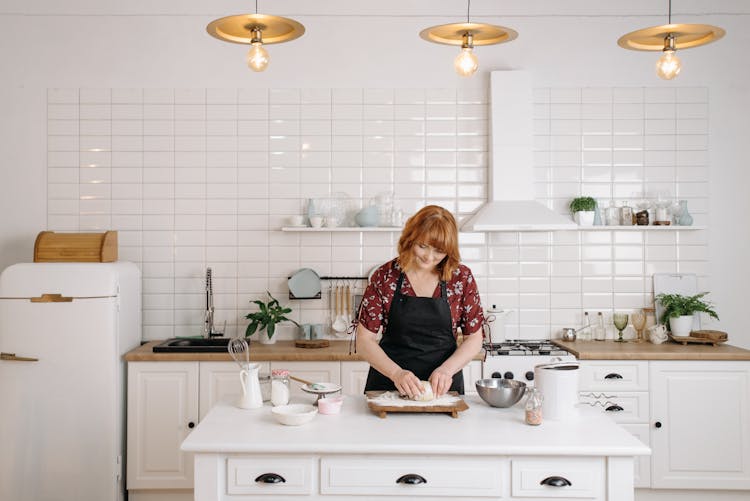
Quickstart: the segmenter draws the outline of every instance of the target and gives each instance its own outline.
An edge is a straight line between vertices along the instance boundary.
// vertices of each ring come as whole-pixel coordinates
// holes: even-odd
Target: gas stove
[[[483,377],[487,378],[491,377],[520,380],[531,386],[534,386],[534,369],[536,365],[548,363],[555,361],[572,361],[577,360],[569,352],[546,339],[539,340],[508,340],[498,343],[486,343],[484,347],[486,355],[483,367]]]
[[[499,343],[485,343],[484,348],[487,352],[487,356],[527,356],[550,355],[560,356],[569,355],[568,351],[554,344],[548,340],[510,340]]]

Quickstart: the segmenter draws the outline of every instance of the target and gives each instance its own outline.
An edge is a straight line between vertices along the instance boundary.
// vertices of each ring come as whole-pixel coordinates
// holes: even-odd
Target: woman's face
[[[445,257],[446,253],[439,250],[429,245],[421,243],[416,243],[412,249],[415,256],[415,261],[417,268],[426,271],[434,271],[436,267]]]

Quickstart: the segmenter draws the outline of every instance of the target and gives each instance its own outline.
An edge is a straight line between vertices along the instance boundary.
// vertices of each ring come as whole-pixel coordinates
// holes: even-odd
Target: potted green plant
[[[576,223],[582,226],[592,226],[594,222],[596,204],[596,200],[591,197],[576,197],[570,202],[569,207],[570,210]]]
[[[257,332],[259,333],[260,342],[264,344],[271,344],[276,341],[273,337],[276,330],[276,325],[281,322],[288,321],[293,323],[299,327],[299,324],[285,315],[291,313],[291,308],[285,307],[267,291],[269,301],[256,300],[252,302],[258,306],[258,311],[247,314],[245,318],[250,320],[244,336],[248,337]]]
[[[719,318],[711,303],[702,299],[709,292],[703,292],[692,296],[687,296],[679,294],[658,294],[655,298],[661,305],[664,310],[662,315],[659,320],[665,324],[669,322],[670,329],[673,335],[678,336],[689,336],[692,328],[693,318],[694,313],[703,312],[718,320]]]

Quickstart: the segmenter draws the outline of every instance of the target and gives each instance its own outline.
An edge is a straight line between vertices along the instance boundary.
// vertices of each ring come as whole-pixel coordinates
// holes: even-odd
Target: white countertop
[[[311,422],[301,426],[283,426],[272,417],[270,404],[256,410],[244,410],[227,403],[217,403],[183,443],[182,450],[194,452],[243,453],[332,454],[425,454],[634,456],[650,454],[650,449],[604,414],[587,408],[582,409],[582,418],[572,421],[545,420],[541,426],[527,426],[523,420],[523,408],[519,406],[503,409],[490,407],[477,396],[464,396],[469,408],[454,419],[447,414],[391,413],[383,420],[368,409],[364,395],[350,395],[345,398],[342,412],[337,415],[317,415]]]

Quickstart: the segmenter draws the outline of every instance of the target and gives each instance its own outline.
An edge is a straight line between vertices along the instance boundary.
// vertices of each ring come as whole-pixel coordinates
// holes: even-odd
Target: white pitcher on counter
[[[238,402],[237,407],[245,409],[255,409],[263,406],[262,396],[259,379],[259,372],[260,364],[249,364],[246,369],[241,370],[239,374],[242,390],[242,394]]]

